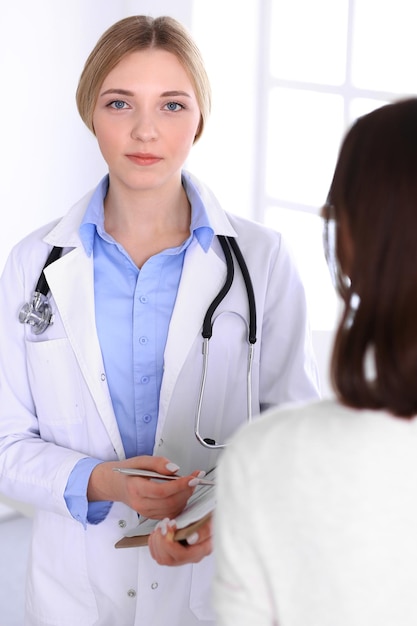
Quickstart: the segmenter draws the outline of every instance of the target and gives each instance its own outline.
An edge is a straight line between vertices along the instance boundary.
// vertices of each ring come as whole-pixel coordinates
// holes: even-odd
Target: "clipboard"
[[[212,513],[210,512],[200,519],[186,527],[179,529],[177,529],[174,535],[174,541],[184,541],[200,527],[210,519]],[[145,535],[126,536],[121,539],[115,544],[115,548],[121,548],[142,547],[148,544],[149,533]]]

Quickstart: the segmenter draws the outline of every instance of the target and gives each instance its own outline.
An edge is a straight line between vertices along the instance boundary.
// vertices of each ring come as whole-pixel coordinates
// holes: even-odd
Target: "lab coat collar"
[[[164,374],[161,388],[159,413],[156,437],[156,443],[161,436],[172,397],[179,375],[183,366],[196,339],[200,334],[202,346],[201,328],[203,320],[207,310],[213,299],[224,283],[226,272],[226,264],[223,257],[212,247],[205,253],[199,244],[194,240],[190,245],[186,252],[180,284],[170,324],[164,356]]]
[[[89,202],[95,190],[91,190],[76,203],[61,220],[59,220],[49,233],[44,237],[44,241],[52,246],[71,247],[78,247],[83,245],[79,235],[79,228]]]
[[[90,200],[96,189],[93,189],[83,196],[55,226],[46,236],[43,240],[47,243],[54,246],[71,247],[80,247],[82,244],[79,234],[79,228]],[[213,193],[210,188],[189,172],[184,170],[182,174],[185,184],[198,194],[205,207],[211,226],[216,235],[222,235],[226,236],[237,237],[236,232],[216,197]]]
[[[48,266],[44,271],[62,323],[77,360],[78,365],[87,384],[112,443],[113,447],[120,458],[124,458],[124,450],[113,409],[106,381],[105,371],[95,325],[94,294],[94,273],[93,258],[86,255],[83,246],[79,245]],[[62,243],[68,243],[69,239],[62,239]],[[79,294],[77,298],[73,298],[75,293]]]
[[[182,175],[186,188],[190,188],[192,192],[197,194],[200,198],[205,208],[212,228],[216,235],[222,235],[226,236],[237,237],[237,233],[231,224],[226,214],[216,197],[208,186],[203,183],[191,173],[185,170],[184,170]]]

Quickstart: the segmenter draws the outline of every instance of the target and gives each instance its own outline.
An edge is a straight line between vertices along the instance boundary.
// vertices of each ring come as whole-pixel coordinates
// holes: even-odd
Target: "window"
[[[322,222],[318,212],[326,198],[341,140],[348,126],[359,116],[386,103],[417,91],[417,78],[414,65],[417,57],[417,41],[414,30],[414,0],[277,0],[248,0],[244,3],[229,0],[222,4],[221,15],[199,2],[194,2],[193,25],[197,27],[196,37],[209,61],[211,75],[222,81],[222,94],[240,71],[240,88],[234,86],[229,105],[220,104],[224,114],[217,119],[221,124],[233,110],[234,122],[223,125],[223,137],[237,128],[240,134],[235,136],[236,151],[245,150],[250,131],[241,114],[253,113],[253,153],[250,166],[237,164],[244,186],[250,173],[253,177],[253,198],[248,215],[284,233],[292,248],[306,286],[313,330],[333,330],[337,315],[338,303],[324,259],[322,243]],[[219,48],[213,47],[213,31],[218,35]],[[253,103],[248,96],[251,90],[256,95]],[[231,50],[223,44],[228,36]],[[224,152],[219,160],[224,166]],[[246,209],[243,199],[239,205]],[[242,128],[246,134],[242,140]]]
[[[263,87],[259,96],[266,99],[266,114],[258,120],[263,140],[264,158],[259,161],[263,166],[259,173],[262,213],[256,218],[284,233],[290,241],[304,279],[311,310],[313,330],[327,330],[334,326],[337,313],[337,301],[324,260],[322,245],[322,224],[318,214],[327,194],[341,140],[348,126],[359,116],[388,102],[416,91],[417,83],[414,65],[417,51],[417,44],[413,27],[413,0],[392,1],[388,0],[317,0],[313,3],[309,0],[267,0],[260,4],[262,11],[260,27],[264,35],[260,63],[263,68]]]

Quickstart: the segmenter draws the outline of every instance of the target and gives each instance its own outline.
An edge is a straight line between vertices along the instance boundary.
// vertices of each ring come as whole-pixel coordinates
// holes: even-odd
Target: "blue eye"
[[[176,102],[169,102],[166,104],[166,108],[170,111],[174,111],[173,112],[180,110],[184,108],[183,105],[180,104]]]
[[[109,103],[110,108],[111,107],[116,109],[120,109],[118,110],[125,108],[126,104],[124,101],[120,100],[116,100]]]

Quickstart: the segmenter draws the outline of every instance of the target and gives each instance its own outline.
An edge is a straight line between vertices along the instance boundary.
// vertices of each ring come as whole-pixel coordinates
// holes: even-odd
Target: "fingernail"
[[[176,526],[176,520],[174,519],[170,519],[172,520],[169,520],[167,525],[170,527],[172,527]]]
[[[187,542],[189,545],[193,545],[196,544],[199,538],[199,534],[196,531],[187,538]]]
[[[199,478],[195,477],[189,481],[188,484],[191,487],[198,485],[200,481],[199,482]]]
[[[166,469],[172,472],[176,472],[180,469],[179,466],[172,462],[170,462],[166,464]]]
[[[158,523],[156,526],[156,529],[160,529],[162,535],[165,536],[167,533],[167,525],[169,521],[169,518],[165,518],[159,522]]]
[[[201,478],[205,477],[206,473],[206,471],[202,470],[198,473],[198,476],[196,477]]]

